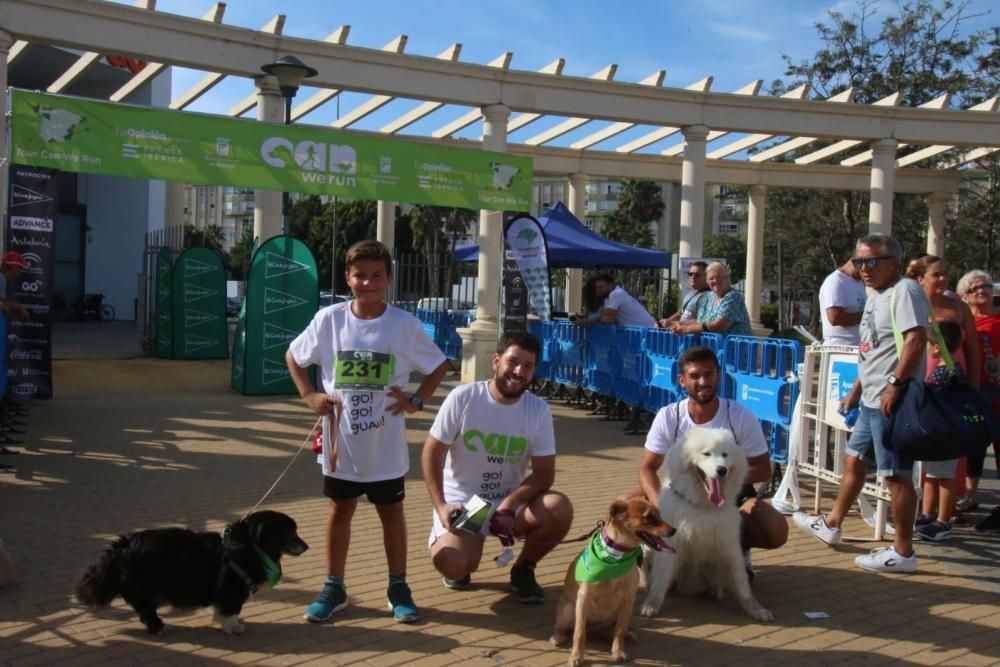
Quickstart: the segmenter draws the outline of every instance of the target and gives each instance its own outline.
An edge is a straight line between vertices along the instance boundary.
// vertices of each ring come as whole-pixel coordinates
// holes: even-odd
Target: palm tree
[[[476,219],[476,212],[470,209],[460,208],[450,209],[450,213],[444,223],[444,229],[446,233],[450,235],[450,259],[447,265],[445,280],[445,285],[450,288],[452,281],[455,261],[454,258],[455,250],[458,238],[468,233],[468,225]]]
[[[450,209],[444,207],[425,205],[415,205],[411,213],[411,228],[413,232],[413,243],[415,248],[420,248],[426,259],[431,296],[435,297],[440,296],[439,270],[443,244],[445,240],[443,228]]]
[[[622,182],[618,195],[617,212],[622,219],[638,223],[650,223],[658,220],[662,217],[665,207],[662,197],[660,187],[656,182],[648,180],[629,179]]]

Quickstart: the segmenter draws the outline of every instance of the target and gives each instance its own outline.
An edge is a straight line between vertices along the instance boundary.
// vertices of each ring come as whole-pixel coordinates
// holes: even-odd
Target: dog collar
[[[619,558],[626,553],[632,550],[631,548],[617,543],[608,535],[606,528],[602,527],[600,533],[601,540],[611,556]]]
[[[668,485],[668,487],[673,493],[686,502],[690,502],[686,497],[674,488],[673,487]]]
[[[268,583],[273,589],[280,581],[282,574],[281,566],[270,558],[263,550],[256,546],[254,546],[264,568]]]
[[[641,548],[637,547],[630,550],[615,544],[621,551],[611,548],[605,542],[603,529],[594,533],[583,552],[577,559],[574,575],[577,582],[584,583],[607,581],[616,579],[626,575],[635,564]]]

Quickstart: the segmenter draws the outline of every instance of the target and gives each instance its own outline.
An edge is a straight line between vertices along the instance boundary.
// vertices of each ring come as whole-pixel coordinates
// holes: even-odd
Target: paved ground
[[[17,457],[17,473],[0,475],[0,531],[16,561],[16,576],[0,593],[0,664],[309,664],[432,665],[561,664],[569,654],[547,644],[561,580],[576,547],[561,547],[538,567],[547,602],[539,607],[523,607],[505,593],[506,571],[488,566],[474,576],[474,588],[463,593],[443,589],[424,550],[431,511],[418,469],[412,472],[407,485],[411,551],[409,580],[425,619],[412,627],[393,623],[385,608],[386,575],[379,528],[373,508],[362,505],[357,513],[347,577],[351,605],[331,625],[311,626],[300,619],[323,579],[323,504],[319,470],[309,455],[298,457],[266,506],[293,514],[312,549],[300,558],[285,558],[282,583],[243,608],[249,634],[232,639],[211,625],[211,611],[163,614],[174,630],[164,637],[148,638],[132,612],[121,603],[94,615],[69,598],[75,579],[116,533],[167,524],[217,531],[253,505],[293,455],[313,422],[299,402],[285,397],[242,397],[229,389],[227,362],[169,362],[121,352],[133,345],[131,328],[101,329],[105,353],[96,354],[83,337],[56,332],[55,399],[33,407],[24,452]],[[918,545],[921,574],[905,577],[866,574],[854,568],[853,557],[872,545],[861,543],[831,549],[797,532],[779,551],[755,554],[757,597],[776,614],[774,623],[760,625],[743,616],[733,602],[669,597],[660,618],[633,618],[637,641],[630,648],[636,664],[919,664],[1000,665],[998,540],[979,537],[966,528],[949,546]],[[577,504],[573,536],[591,528],[617,493],[634,485],[641,438],[621,435],[622,422],[607,422],[561,403],[553,403],[560,458],[556,485]],[[411,458],[415,460],[433,413],[445,393],[440,390],[429,414],[410,420]],[[594,664],[607,664],[607,645],[596,639],[589,644]],[[859,535],[871,533],[857,518],[847,528]],[[830,618],[811,622],[803,613],[824,611]],[[990,481],[987,499],[996,502],[996,481]]]

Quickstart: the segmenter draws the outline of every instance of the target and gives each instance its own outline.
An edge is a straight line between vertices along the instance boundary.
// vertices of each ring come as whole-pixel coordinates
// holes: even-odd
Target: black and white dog
[[[239,617],[243,604],[259,587],[276,585],[281,575],[280,559],[282,554],[301,555],[309,546],[298,536],[296,522],[285,514],[273,511],[258,511],[229,525],[223,535],[212,532],[197,532],[182,528],[168,528],[145,530],[118,537],[105,551],[98,563],[89,567],[76,586],[76,599],[94,609],[106,607],[119,595],[135,610],[151,635],[164,632],[165,625],[156,612],[160,606],[169,605],[182,610],[214,606],[216,619],[227,634],[241,634],[246,630]]]

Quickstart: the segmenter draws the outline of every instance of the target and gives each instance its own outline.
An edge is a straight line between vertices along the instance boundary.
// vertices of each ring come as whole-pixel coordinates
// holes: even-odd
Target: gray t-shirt
[[[862,403],[869,408],[879,408],[881,394],[887,383],[888,376],[893,373],[898,362],[890,313],[890,305],[892,294],[895,289],[895,317],[897,329],[901,332],[927,325],[929,306],[922,288],[916,281],[902,277],[895,286],[875,293],[867,299],[860,326],[860,333],[858,373],[862,386]],[[921,353],[918,367],[911,373],[914,378],[924,378],[926,354]]]

